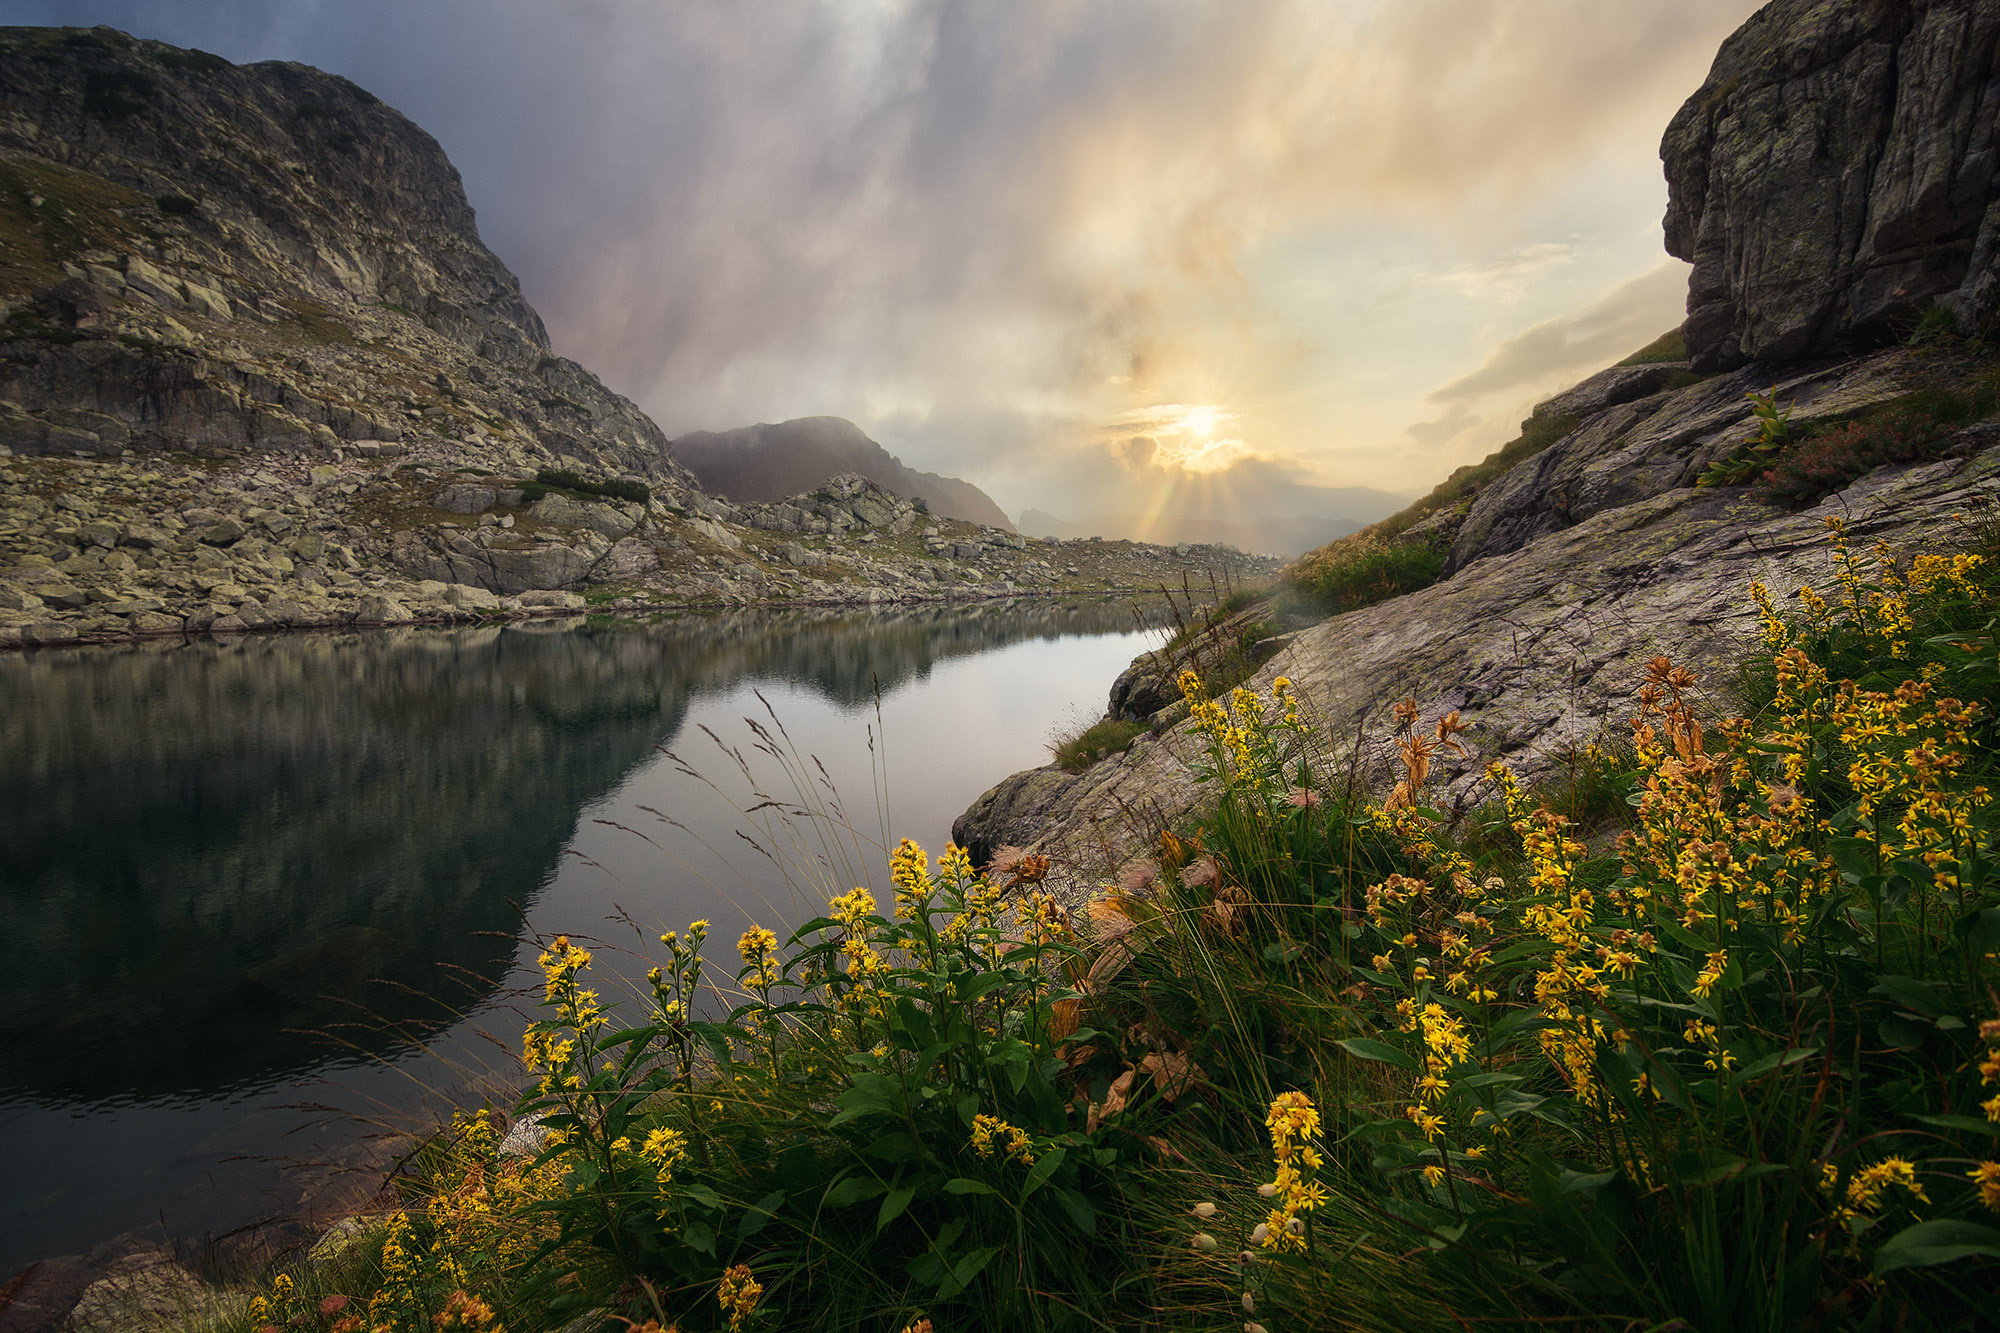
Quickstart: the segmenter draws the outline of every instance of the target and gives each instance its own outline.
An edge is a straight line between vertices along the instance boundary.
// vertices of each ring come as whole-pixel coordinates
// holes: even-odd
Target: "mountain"
[[[1018,527],[1026,535],[1055,538],[1098,536],[1158,543],[1202,543],[1231,546],[1247,552],[1290,557],[1361,529],[1367,523],[1354,518],[1319,518],[1282,515],[1263,520],[1236,520],[1165,515],[1100,515],[1069,523],[1036,508],[1023,511]]]
[[[959,479],[910,469],[845,418],[818,416],[715,432],[693,432],[673,440],[673,455],[696,476],[706,490],[739,502],[767,502],[810,491],[839,473],[855,473],[893,492],[925,501],[933,514],[1012,531],[1013,527],[1002,510],[978,487]]]
[[[1098,543],[1059,552],[1006,531],[1006,517],[972,486],[905,470],[849,426],[763,429],[835,442],[841,462],[779,485],[772,505],[736,504],[704,492],[645,413],[557,351],[506,264],[484,245],[458,173],[432,136],[354,82],[299,64],[233,62],[111,29],[0,28],[0,649],[192,633],[477,619],[583,608],[637,609],[695,604],[874,603],[1157,586],[1223,569],[1238,578],[1268,563],[1248,557]],[[858,477],[828,479],[851,456],[931,503],[932,519]]]

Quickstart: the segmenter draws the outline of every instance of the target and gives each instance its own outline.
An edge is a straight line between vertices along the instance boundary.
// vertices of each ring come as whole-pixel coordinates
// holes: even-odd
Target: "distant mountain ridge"
[[[1293,557],[1366,527],[1360,519],[1285,515],[1261,519],[1228,519],[1157,515],[1097,515],[1073,522],[1032,507],[1021,514],[1018,527],[1027,536],[1061,538],[1098,536],[1164,544],[1188,543],[1226,545],[1250,553]]]
[[[924,500],[934,514],[1012,531],[1015,527],[996,503],[976,486],[963,480],[909,468],[847,419],[831,416],[816,416],[721,431],[691,432],[672,441],[673,456],[694,473],[705,490],[740,503],[765,503],[808,492],[839,473],[856,473],[896,493]]]

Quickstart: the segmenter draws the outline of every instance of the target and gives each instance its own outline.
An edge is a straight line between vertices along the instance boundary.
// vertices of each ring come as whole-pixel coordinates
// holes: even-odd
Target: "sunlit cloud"
[[[821,413],[848,415],[914,464],[987,483],[1007,507],[1127,482],[1103,424],[1159,404],[1228,404],[1206,436],[1174,421],[1130,422],[1176,469],[1284,457],[1320,482],[1414,487],[1413,467],[1443,470],[1476,439],[1426,449],[1404,428],[1461,395],[1506,399],[1547,366],[1576,365],[1617,340],[1581,320],[1592,300],[1658,260],[1659,133],[1755,0],[1547,0],[1528,6],[1477,0],[1145,0],[889,3],[468,0],[12,0],[13,21],[111,24],[241,59],[304,60],[356,79],[435,134],[461,170],[485,239],[518,274],[557,343],[676,433]],[[1308,301],[1274,285],[1308,266],[1318,272]],[[1393,294],[1375,280],[1390,268],[1416,275]],[[1394,255],[1393,265],[1341,266],[1353,253]],[[1575,311],[1568,333],[1533,332]]]
[[[1446,403],[1579,377],[1631,353],[1680,322],[1685,305],[1688,267],[1676,260],[1663,260],[1647,272],[1619,286],[1588,307],[1523,329],[1495,347],[1481,367],[1425,395],[1428,402]]]

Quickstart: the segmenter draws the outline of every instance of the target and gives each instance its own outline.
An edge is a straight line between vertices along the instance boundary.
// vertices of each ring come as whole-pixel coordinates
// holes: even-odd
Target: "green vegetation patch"
[[[92,249],[121,249],[136,237],[139,228],[124,214],[152,202],[145,196],[90,173],[51,163],[21,158],[0,160],[0,294],[16,300],[64,277],[61,265]]]
[[[1805,423],[1791,422],[1793,405],[1778,401],[1775,388],[1767,394],[1750,394],[1757,429],[1730,455],[1704,470],[1698,485],[1755,485],[1777,502],[1794,507],[1809,506],[1880,466],[1936,460],[1949,455],[1963,426],[1992,419],[2000,408],[2000,355],[1979,343],[1962,343],[1948,337],[1932,343],[1934,359],[1917,386],[1904,395],[1851,416]]]
[[[1057,739],[1049,746],[1055,763],[1066,772],[1078,773],[1114,753],[1124,752],[1135,738],[1148,731],[1147,723],[1107,719],[1092,724],[1078,733]]]
[[[196,48],[180,48],[167,47],[154,49],[152,53],[157,61],[166,68],[185,74],[209,74],[218,72],[232,67],[232,62],[218,55]]]
[[[1447,552],[1426,542],[1349,542],[1321,549],[1300,563],[1290,575],[1292,586],[1312,604],[1326,613],[1337,613],[1369,606],[1433,584],[1443,571]]]
[[[1631,355],[1616,364],[1620,366],[1638,366],[1652,364],[1684,362],[1688,359],[1682,327],[1676,326]]]
[[[291,314],[294,321],[304,334],[314,342],[336,345],[358,345],[358,340],[352,328],[332,313],[331,309],[321,302],[308,298],[281,299],[281,303]]]
[[[610,498],[646,505],[651,499],[650,487],[644,483],[622,479],[591,479],[572,471],[543,468],[536,473],[535,482],[525,489],[535,492],[527,497],[531,500],[538,499],[552,490],[562,491],[578,498]]]

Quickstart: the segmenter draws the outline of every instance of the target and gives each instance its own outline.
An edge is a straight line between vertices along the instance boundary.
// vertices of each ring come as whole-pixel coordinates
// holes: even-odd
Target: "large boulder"
[[[1724,43],[1705,82],[1672,120],[1661,147],[1671,197],[1664,225],[1667,251],[1692,263],[1685,337],[1695,369],[1725,369],[1756,358],[1790,358],[1878,341],[1909,328],[1930,304],[1947,311],[1961,331],[1984,330],[2000,311],[2000,65],[2000,0],[1773,0]]]

